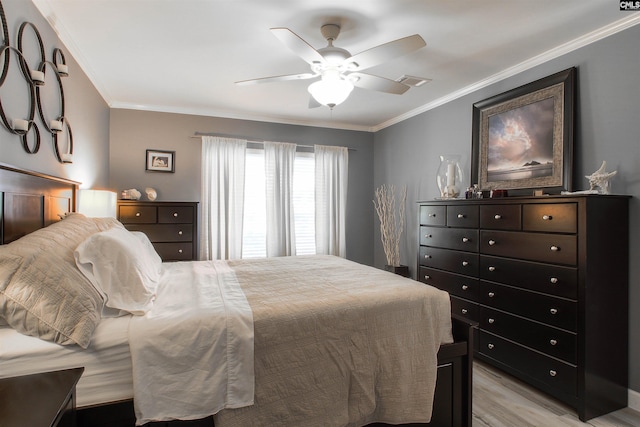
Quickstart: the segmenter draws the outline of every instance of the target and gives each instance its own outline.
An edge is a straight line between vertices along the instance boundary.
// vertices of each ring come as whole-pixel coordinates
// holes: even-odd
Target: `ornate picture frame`
[[[150,149],[146,149],[146,171],[163,172],[175,173],[175,151],[169,151]]]
[[[574,130],[574,106],[576,69],[574,67],[473,104],[473,122],[471,175],[473,184],[477,184],[481,190],[508,190],[510,195],[531,195],[534,188],[549,193],[558,193],[572,190]]]

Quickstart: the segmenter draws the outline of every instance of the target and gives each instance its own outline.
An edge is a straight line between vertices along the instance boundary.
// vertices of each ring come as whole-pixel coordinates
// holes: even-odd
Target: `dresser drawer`
[[[478,279],[451,273],[440,270],[423,267],[420,267],[419,280],[422,282],[446,291],[450,294],[474,301],[477,300],[478,287],[479,283]]]
[[[577,371],[576,367],[528,348],[483,331],[479,331],[479,352],[486,356],[511,367],[529,377],[547,384],[560,393],[576,396],[577,392]]]
[[[158,223],[193,223],[194,211],[193,207],[189,206],[159,206],[158,209]]]
[[[193,240],[193,226],[190,224],[162,224],[150,225],[142,224],[140,225],[128,225],[127,229],[131,231],[140,231],[146,234],[151,242],[189,242]]]
[[[451,310],[452,314],[456,314],[464,317],[472,321],[477,322],[479,317],[479,306],[473,302],[458,298],[454,296],[450,296],[451,304]]]
[[[456,227],[477,228],[479,224],[478,206],[474,205],[451,205],[447,207],[447,226]]]
[[[495,205],[487,205],[480,206],[480,227],[484,229],[513,230],[520,230],[521,226],[522,216],[521,205],[505,205],[497,204]]]
[[[513,341],[573,364],[577,364],[577,347],[576,334],[548,326],[500,311],[481,306],[479,320],[480,328]]]
[[[478,236],[479,234],[477,229],[465,229],[423,226],[420,229],[420,244],[423,245],[443,248],[460,250],[470,252],[478,252]]]
[[[577,261],[577,237],[572,235],[499,231],[480,230],[480,250],[482,254],[494,255],[559,264],[576,265]]]
[[[446,206],[434,205],[421,205],[420,208],[420,224],[425,225],[446,226]]]
[[[545,204],[527,204],[523,205],[523,230],[530,231],[552,232],[573,233],[577,233],[577,204],[573,203],[567,203]]]
[[[163,261],[175,261],[194,260],[194,255],[192,249],[192,244],[189,242],[185,243],[153,243],[154,247]]]
[[[454,272],[465,275],[474,276],[478,276],[478,267],[479,261],[478,254],[431,247],[421,246],[419,252],[421,266],[436,268]]]
[[[480,255],[480,278],[494,282],[500,283],[575,300],[578,298],[577,285],[577,268],[538,263],[491,256]]]
[[[119,213],[118,218],[121,223],[125,224],[136,223],[156,223],[157,219],[157,211],[155,206],[119,206]]]
[[[480,280],[478,300],[481,304],[553,326],[574,332],[577,330],[577,304],[572,301],[507,286],[500,285]]]

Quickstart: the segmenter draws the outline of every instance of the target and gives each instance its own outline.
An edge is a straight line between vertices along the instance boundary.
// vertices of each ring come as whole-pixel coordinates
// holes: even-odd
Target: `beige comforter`
[[[255,340],[255,404],[244,408],[223,410],[215,416],[215,427],[243,426],[358,426],[373,422],[402,423],[430,421],[436,376],[437,352],[440,344],[452,342],[449,295],[435,288],[376,269],[331,256],[309,256],[229,261],[253,311]]]

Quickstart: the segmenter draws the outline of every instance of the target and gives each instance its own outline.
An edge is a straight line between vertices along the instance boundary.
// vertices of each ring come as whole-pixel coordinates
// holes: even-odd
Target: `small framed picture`
[[[175,151],[165,151],[161,150],[147,149],[146,152],[146,170],[149,171],[166,172],[175,173]]]

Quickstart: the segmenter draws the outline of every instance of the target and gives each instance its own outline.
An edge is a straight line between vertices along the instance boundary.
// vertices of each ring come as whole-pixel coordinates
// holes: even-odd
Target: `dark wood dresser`
[[[477,358],[498,367],[575,408],[580,419],[584,421],[627,406],[628,388],[628,264],[629,230],[628,197],[609,195],[553,196],[419,202],[419,223],[418,280],[450,292],[453,312],[479,323],[474,349]]]
[[[146,234],[163,261],[197,260],[198,255],[197,240],[198,242],[197,224],[198,202],[147,202],[141,201],[119,200],[117,208],[117,218],[129,231],[140,231]]]

